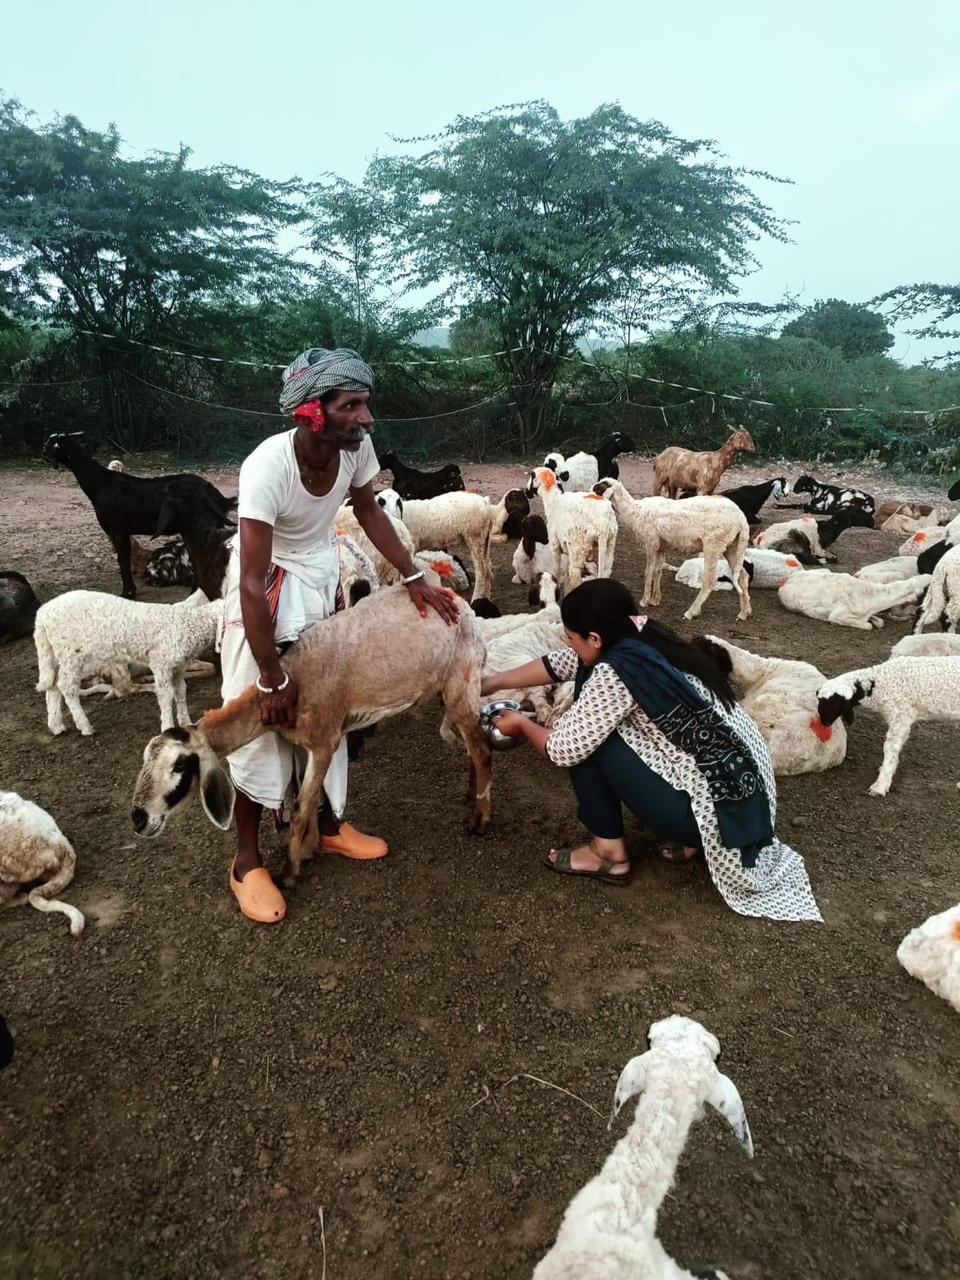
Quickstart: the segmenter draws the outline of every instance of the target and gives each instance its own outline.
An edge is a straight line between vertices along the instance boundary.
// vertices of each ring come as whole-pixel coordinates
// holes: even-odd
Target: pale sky
[[[315,177],[328,170],[358,180],[372,155],[398,149],[389,137],[432,133],[456,116],[542,96],[568,118],[615,100],[640,119],[657,118],[682,137],[714,137],[731,161],[794,179],[793,188],[758,182],[757,190],[779,215],[796,221],[792,246],[760,241],[761,271],[743,283],[742,297],[775,302],[789,289],[807,303],[832,295],[858,303],[893,285],[918,281],[957,282],[960,211],[960,4],[955,0],[810,0],[790,7],[762,0],[607,0],[606,4],[563,0],[492,0],[473,6],[430,0],[327,4],[297,0],[235,0],[231,3],[44,0],[4,7],[0,86],[42,117],[71,111],[92,128],[115,122],[133,153],[190,145],[197,165],[230,162],[274,178]],[[934,349],[901,338],[894,354],[912,364]]]

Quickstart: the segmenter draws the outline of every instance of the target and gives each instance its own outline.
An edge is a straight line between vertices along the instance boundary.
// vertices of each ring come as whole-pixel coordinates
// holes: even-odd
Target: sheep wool
[[[930,990],[950,1003],[955,1010],[960,1011],[960,904],[931,917],[904,937],[897,951],[897,960],[909,974],[923,982]]]
[[[21,905],[26,903],[43,912],[60,912],[69,918],[71,935],[80,935],[86,921],[80,911],[54,897],[73,880],[76,860],[74,850],[51,815],[34,803],[13,792],[0,791],[0,905]]]

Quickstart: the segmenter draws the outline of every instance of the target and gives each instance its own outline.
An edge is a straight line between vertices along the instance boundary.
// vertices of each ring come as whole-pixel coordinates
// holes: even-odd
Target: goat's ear
[[[754,1154],[752,1138],[742,1100],[734,1083],[725,1075],[718,1072],[711,1092],[705,1100],[728,1121],[735,1135],[750,1157]]]
[[[235,790],[231,780],[211,751],[209,759],[204,752],[201,762],[200,798],[203,808],[210,821],[223,830],[229,829],[232,821],[235,797]]]
[[[157,519],[156,535],[163,535],[172,531],[176,521],[176,503],[170,496],[166,496],[161,506]]]
[[[649,1051],[631,1059],[622,1070],[616,1086],[612,1111],[608,1128],[626,1102],[642,1091],[646,1084],[650,1066]]]

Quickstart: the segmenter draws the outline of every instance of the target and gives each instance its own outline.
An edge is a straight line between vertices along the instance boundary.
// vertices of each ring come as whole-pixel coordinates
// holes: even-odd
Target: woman
[[[622,805],[666,842],[663,852],[670,860],[686,860],[702,850],[715,883],[729,905],[740,913],[782,919],[820,919],[801,857],[774,836],[776,790],[769,756],[760,732],[735,701],[726,679],[707,655],[659,623],[639,614],[629,589],[613,579],[590,579],[569,594],[560,607],[569,646],[514,670],[484,677],[481,693],[575,680],[575,703],[550,731],[517,712],[504,712],[494,722],[503,733],[524,737],[549,761],[568,768],[589,841],[574,848],[552,849],[544,862],[551,870],[623,887],[632,872],[623,836]]]

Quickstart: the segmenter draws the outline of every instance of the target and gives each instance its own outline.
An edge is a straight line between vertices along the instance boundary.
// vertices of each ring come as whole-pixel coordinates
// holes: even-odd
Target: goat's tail
[[[38,662],[38,682],[35,689],[39,692],[47,692],[55,687],[58,673],[58,665],[55,652],[51,643],[43,622],[38,615],[35,623],[34,638]]]
[[[74,875],[76,858],[73,848],[67,839],[61,835],[60,840],[61,861],[58,871],[47,881],[31,890],[26,897],[30,905],[43,912],[59,912],[65,914],[70,922],[70,933],[75,936],[81,933],[85,924],[85,918],[79,910],[53,896],[71,882]]]

